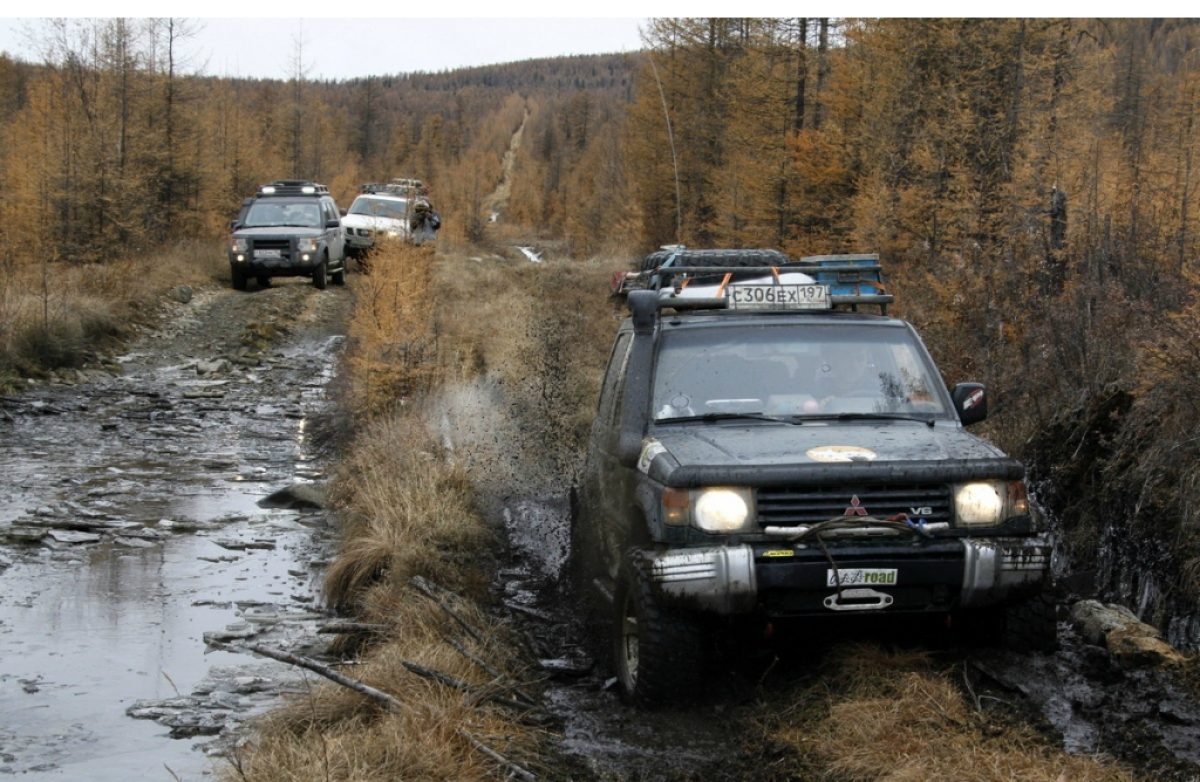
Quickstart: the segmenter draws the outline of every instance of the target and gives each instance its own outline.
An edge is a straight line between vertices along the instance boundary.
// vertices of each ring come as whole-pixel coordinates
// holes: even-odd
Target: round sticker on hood
[[[828,446],[820,446],[809,449],[805,454],[811,459],[818,462],[848,462],[871,461],[875,459],[877,455],[874,451],[863,447],[838,445],[830,445]]]

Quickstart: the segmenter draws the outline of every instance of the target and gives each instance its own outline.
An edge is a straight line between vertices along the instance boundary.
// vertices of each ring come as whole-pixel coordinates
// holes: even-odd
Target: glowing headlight
[[[752,501],[750,491],[746,489],[722,488],[711,488],[695,492],[693,498],[693,522],[699,529],[709,532],[729,533],[741,530],[751,518],[750,510]]]
[[[957,524],[965,526],[981,526],[996,525],[1004,519],[1005,500],[1008,490],[1006,482],[976,482],[957,486],[955,492],[955,509]]]
[[[234,237],[232,241],[232,251],[236,253],[245,253],[248,249],[247,239],[242,238],[238,238]]]
[[[301,252],[315,252],[317,249],[319,240],[315,238],[302,238],[298,240],[297,248]]]

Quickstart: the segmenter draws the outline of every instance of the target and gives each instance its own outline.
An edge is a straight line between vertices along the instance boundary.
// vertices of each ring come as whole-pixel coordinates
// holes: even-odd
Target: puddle
[[[308,654],[325,647],[317,635],[316,589],[333,534],[322,511],[260,508],[257,500],[297,480],[323,480],[325,464],[310,442],[311,418],[324,408],[324,387],[333,375],[340,338],[297,336],[250,371],[232,365],[221,377],[196,379],[194,364],[175,357],[158,366],[171,350],[138,349],[122,357],[126,375],[93,380],[77,387],[47,387],[7,403],[0,441],[0,661],[0,774],[19,774],[22,779],[198,779],[218,763],[203,751],[219,751],[240,736],[243,721],[304,686],[297,672],[281,664],[211,649],[205,634],[228,634],[234,627],[258,641]],[[214,324],[200,317],[174,335],[205,337]],[[302,303],[310,293],[299,289],[280,294]]]

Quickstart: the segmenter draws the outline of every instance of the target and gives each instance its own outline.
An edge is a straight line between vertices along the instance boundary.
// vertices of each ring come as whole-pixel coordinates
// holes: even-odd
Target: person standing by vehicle
[[[413,243],[419,245],[436,238],[436,233],[441,224],[439,215],[435,212],[427,199],[419,197],[413,205],[413,212],[410,221],[410,233]]]

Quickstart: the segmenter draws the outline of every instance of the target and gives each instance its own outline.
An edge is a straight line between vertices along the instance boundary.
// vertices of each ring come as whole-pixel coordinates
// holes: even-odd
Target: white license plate
[[[835,571],[831,569],[827,569],[827,587],[835,588],[839,586],[839,580],[841,587],[857,586],[896,586],[898,578],[898,570],[894,568],[846,568]]]
[[[281,250],[277,249],[257,249],[253,252],[256,258],[272,258],[276,259],[281,258]]]
[[[735,285],[728,287],[728,306],[733,309],[829,309],[828,286],[816,284],[756,285]]]

